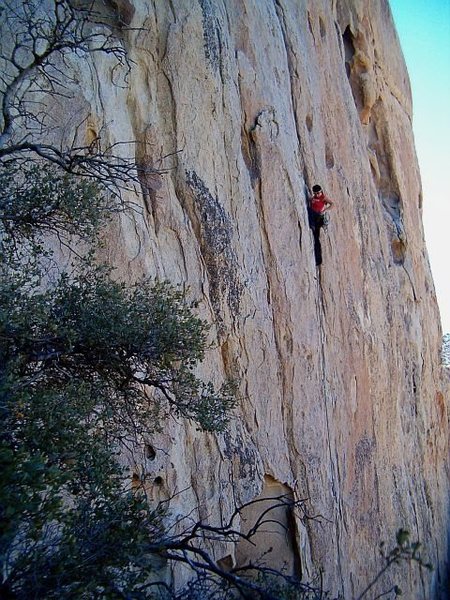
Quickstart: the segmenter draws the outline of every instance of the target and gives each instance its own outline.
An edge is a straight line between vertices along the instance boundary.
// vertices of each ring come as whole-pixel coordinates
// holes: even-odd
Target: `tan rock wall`
[[[201,371],[218,382],[226,375],[240,377],[242,402],[228,432],[214,438],[185,423],[168,422],[163,434],[150,439],[156,456],[142,460],[154,484],[154,500],[176,495],[170,504],[175,515],[192,512],[217,523],[237,505],[259,495],[267,478],[290,488],[297,497],[309,497],[311,511],[324,517],[320,523],[297,523],[297,540],[302,571],[307,577],[323,566],[326,586],[350,599],[379,568],[378,541],[391,539],[401,525],[425,542],[436,569],[431,575],[407,570],[396,577],[408,599],[437,598],[444,578],[448,521],[448,399],[443,392],[439,370],[440,330],[438,312],[424,241],[421,214],[421,187],[411,128],[411,100],[409,82],[387,2],[380,0],[132,0],[119,4],[134,30],[121,33],[134,65],[126,80],[114,86],[112,64],[102,58],[77,64],[80,87],[78,115],[87,117],[86,140],[100,130],[103,144],[137,139],[122,152],[135,151],[137,161],[168,172],[145,180],[136,198],[140,210],[127,214],[111,228],[106,255],[126,280],[145,273],[190,286],[192,296],[200,300],[201,315],[214,322],[214,347]],[[322,233],[323,266],[316,268],[306,206],[308,188],[319,181],[336,204],[328,231]],[[233,549],[217,549],[217,559],[225,558]]]

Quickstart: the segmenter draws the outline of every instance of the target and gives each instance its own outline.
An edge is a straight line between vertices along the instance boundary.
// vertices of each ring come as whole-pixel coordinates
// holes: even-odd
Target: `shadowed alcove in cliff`
[[[345,64],[347,75],[350,78],[351,68],[350,64],[352,60],[355,53],[355,49],[353,39],[353,35],[351,31],[349,26],[347,26],[342,36],[343,43],[345,56]]]
[[[251,537],[251,541],[241,538],[237,544],[235,558],[237,567],[250,563],[264,564],[272,568],[282,570],[286,575],[301,578],[301,565],[297,542],[297,532],[291,506],[276,500],[282,497],[290,502],[294,501],[293,490],[288,486],[278,481],[269,475],[265,475],[262,491],[253,503],[243,508],[241,512],[241,532],[247,535],[256,524],[260,524],[257,533]]]

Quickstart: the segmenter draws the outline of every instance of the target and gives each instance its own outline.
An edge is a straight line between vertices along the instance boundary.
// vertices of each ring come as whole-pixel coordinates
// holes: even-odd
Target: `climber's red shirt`
[[[316,195],[311,198],[311,210],[316,213],[320,214],[324,212],[329,202],[326,196],[322,193]]]

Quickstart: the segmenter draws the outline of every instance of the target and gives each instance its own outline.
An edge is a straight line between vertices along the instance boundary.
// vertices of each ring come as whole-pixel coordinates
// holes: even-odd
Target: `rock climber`
[[[319,234],[321,227],[327,226],[328,222],[326,212],[331,209],[334,203],[327,197],[325,195],[320,185],[315,184],[312,188],[313,195],[310,199],[310,203],[309,205],[310,209],[311,227]]]
[[[322,264],[322,251],[320,241],[320,230],[322,227],[326,229],[328,222],[328,218],[327,211],[333,207],[334,202],[327,197],[325,195],[320,185],[315,184],[312,188],[313,194],[309,201],[309,218],[310,226],[313,232],[314,242],[314,249],[316,261],[316,265],[319,266]]]

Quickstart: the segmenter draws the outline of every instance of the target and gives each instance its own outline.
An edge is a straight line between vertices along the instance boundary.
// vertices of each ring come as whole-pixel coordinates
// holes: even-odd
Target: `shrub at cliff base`
[[[137,443],[141,434],[153,430],[168,412],[196,420],[203,429],[221,431],[234,400],[229,384],[216,391],[211,383],[201,382],[193,373],[193,368],[203,357],[207,344],[207,325],[197,318],[182,293],[165,283],[138,282],[130,287],[114,281],[108,268],[95,265],[91,254],[73,261],[69,273],[60,273],[44,286],[52,260],[47,237],[55,231],[65,244],[92,242],[105,216],[105,199],[91,183],[69,177],[52,166],[35,164],[20,173],[3,164],[1,170],[5,185],[0,193],[1,251],[0,318],[0,469],[3,475],[0,496],[1,525],[0,542],[2,577],[1,598],[121,597],[119,590],[133,590],[148,577],[143,544],[156,544],[162,534],[159,515],[150,512],[142,496],[127,489],[128,475],[119,467],[118,456],[126,443]]]

